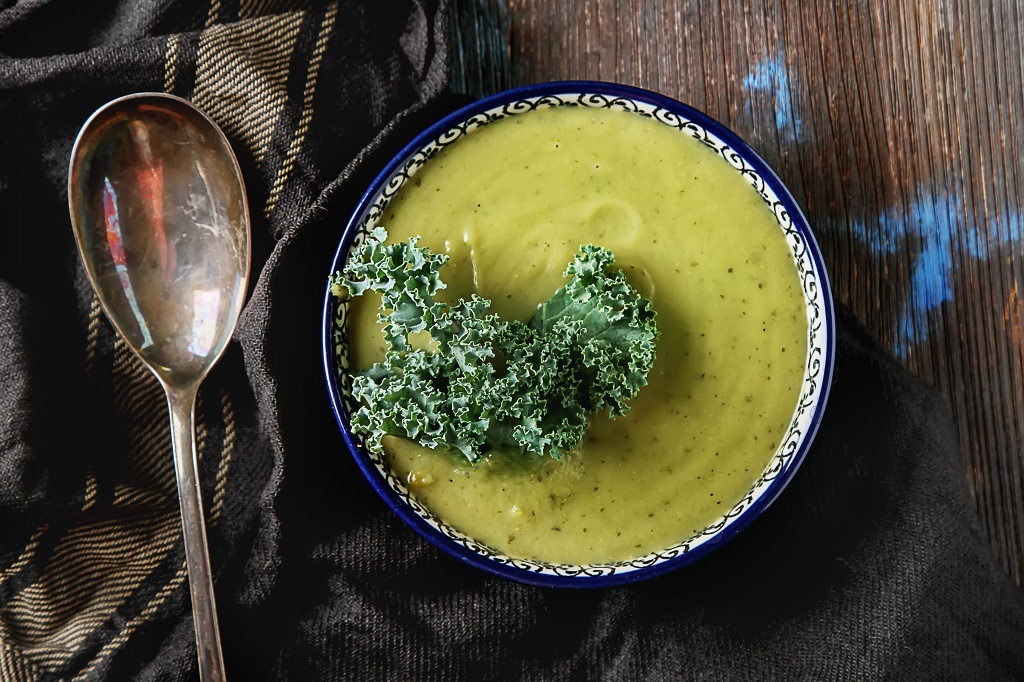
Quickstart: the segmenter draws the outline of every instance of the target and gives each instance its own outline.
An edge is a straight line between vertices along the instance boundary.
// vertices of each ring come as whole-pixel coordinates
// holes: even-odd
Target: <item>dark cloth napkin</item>
[[[453,105],[447,95],[448,21],[444,5],[433,0],[377,0],[324,4],[306,0],[219,0],[190,4],[176,0],[0,0],[0,679],[181,680],[198,678],[163,392],[111,330],[89,286],[74,243],[66,205],[67,162],[76,131],[95,107],[131,91],[166,91],[191,99],[223,125],[241,159],[253,218],[253,282],[235,340],[201,390],[197,433],[227,670],[232,680],[441,679],[1024,679],[1024,597],[993,562],[968,501],[948,409],[938,395],[889,359],[848,314],[840,310],[837,371],[827,414],[815,445],[791,486],[751,528],[698,564],[635,587],[579,591],[539,589],[494,578],[445,556],[405,527],[372,492],[346,453],[329,411],[319,356],[319,309],[327,268],[346,218],[373,175],[413,134]]]

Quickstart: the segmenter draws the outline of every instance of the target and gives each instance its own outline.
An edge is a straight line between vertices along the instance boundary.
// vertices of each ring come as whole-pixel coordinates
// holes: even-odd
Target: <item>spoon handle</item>
[[[220,639],[199,482],[194,427],[194,409],[198,386],[179,389],[167,387],[173,451],[183,528],[185,550],[194,619],[201,682],[223,682],[225,678],[223,657]]]

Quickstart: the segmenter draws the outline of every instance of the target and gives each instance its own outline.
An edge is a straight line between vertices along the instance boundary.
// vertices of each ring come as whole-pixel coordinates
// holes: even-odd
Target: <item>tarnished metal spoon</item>
[[[82,258],[105,313],[133,351],[152,370],[166,391],[198,650],[200,677],[205,682],[225,679],[197,467],[193,411],[199,385],[221,355],[230,338],[246,295],[250,258],[249,214],[240,169],[228,141],[216,124],[185,100],[163,94],[143,93],[116,99],[94,112],[81,129],[71,155],[68,188],[71,219]]]

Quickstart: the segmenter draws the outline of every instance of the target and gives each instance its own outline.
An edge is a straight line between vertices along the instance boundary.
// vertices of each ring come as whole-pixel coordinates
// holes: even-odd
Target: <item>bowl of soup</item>
[[[383,169],[363,195],[341,234],[330,272],[340,271],[376,227],[386,228],[389,242],[418,238],[420,244],[449,258],[442,274],[450,299],[478,295],[490,301],[495,315],[525,322],[564,281],[565,268],[584,243],[610,249],[627,280],[654,307],[659,333],[654,364],[628,412],[614,419],[603,413],[592,417],[578,446],[564,457],[505,457],[497,451],[473,464],[447,451],[389,435],[371,448],[350,422],[360,402],[352,396],[353,378],[379,361],[385,350],[375,301],[340,297],[325,289],[323,313],[323,359],[331,405],[349,452],[385,503],[426,540],[460,560],[507,578],[542,586],[599,587],[650,578],[691,563],[737,535],[779,495],[804,460],[822,418],[834,366],[834,313],[827,275],[811,229],[793,197],[770,167],[738,136],[702,112],[660,94],[617,84],[573,81],[525,86],[487,97],[446,116],[419,134]]]

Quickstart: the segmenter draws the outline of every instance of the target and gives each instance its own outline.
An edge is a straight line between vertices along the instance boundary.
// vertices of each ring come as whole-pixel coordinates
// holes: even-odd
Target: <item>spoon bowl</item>
[[[220,357],[230,339],[243,304],[249,276],[250,251],[249,216],[241,172],[229,142],[216,123],[185,100],[160,93],[141,93],[116,99],[97,110],[85,123],[74,145],[70,161],[68,191],[71,220],[83,262],[106,315],[130,347],[157,377],[167,393],[177,480],[202,680],[222,680],[224,672],[197,470],[194,428],[194,404],[200,383]]]
[[[244,298],[249,264],[248,211],[240,171],[228,141],[212,121],[186,101],[166,95],[143,94],[117,99],[98,110],[85,124],[74,147],[69,176],[70,209],[81,254],[109,318],[128,343],[164,382],[180,386],[199,381],[218,359],[230,337]]]

